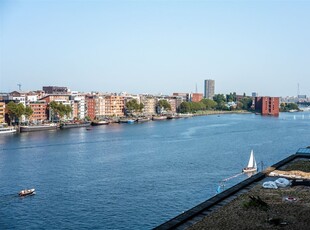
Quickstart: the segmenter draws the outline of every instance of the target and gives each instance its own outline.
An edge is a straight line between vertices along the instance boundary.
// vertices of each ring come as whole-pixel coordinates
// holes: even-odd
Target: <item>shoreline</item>
[[[231,111],[227,111],[223,110],[225,111],[205,111],[200,113],[196,113],[192,115],[195,116],[200,116],[213,115],[228,114],[249,114],[254,113],[249,111],[243,110]]]

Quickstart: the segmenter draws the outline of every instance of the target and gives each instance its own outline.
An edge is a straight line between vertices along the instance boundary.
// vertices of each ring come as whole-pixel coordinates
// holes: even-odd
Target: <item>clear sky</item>
[[[22,83],[22,90],[36,90],[48,85],[59,86],[66,86],[72,90],[87,91],[169,94],[176,92],[195,92],[197,83],[198,92],[203,92],[204,79],[215,79],[216,94],[234,92],[238,94],[256,92],[263,96],[296,96],[299,83],[300,94],[310,94],[310,1],[167,1],[138,1],[44,0],[26,0],[22,1],[8,0],[0,0],[0,92],[9,92],[18,89],[17,83]]]

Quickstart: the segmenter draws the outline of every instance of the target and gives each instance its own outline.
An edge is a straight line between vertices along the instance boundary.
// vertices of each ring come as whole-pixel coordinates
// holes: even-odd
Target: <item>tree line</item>
[[[199,102],[182,102],[178,108],[178,112],[183,113],[194,113],[198,111],[215,110],[251,110],[252,104],[253,102],[251,97],[248,97],[244,94],[243,98],[242,98],[237,101],[237,96],[235,92],[226,95],[222,94],[217,94],[211,99],[203,99]],[[128,101],[125,105],[127,114],[133,114],[131,113],[141,112],[144,107],[143,103],[138,103],[136,99]],[[171,111],[171,106],[168,101],[163,99],[158,101],[157,107],[159,111],[165,110],[166,111]],[[235,102],[235,107],[228,107],[227,104],[229,102]]]
[[[12,124],[12,120],[19,124],[20,124],[21,118],[24,115],[29,122],[29,119],[33,113],[33,112],[32,108],[28,106],[24,106],[21,102],[17,104],[12,101],[6,105],[7,111],[8,116],[10,121],[10,125]],[[48,108],[51,112],[52,120],[61,120],[64,116],[68,116],[72,113],[72,109],[70,105],[66,105],[52,101],[48,106]]]
[[[245,96],[237,101],[236,93],[231,93],[226,95],[222,94],[217,94],[213,97],[213,101],[212,99],[203,99],[199,102],[183,102],[180,104],[179,111],[181,113],[194,113],[198,111],[215,110],[252,110],[252,105],[253,101],[251,97],[249,97]],[[235,102],[235,106],[227,106],[228,101],[229,102]]]
[[[12,121],[17,121],[18,125],[20,122],[21,118],[23,115],[28,119],[33,114],[33,110],[29,106],[25,106],[21,103],[19,103],[17,104],[12,101],[11,101],[6,105],[7,111],[7,112],[10,122],[10,126],[12,123]]]

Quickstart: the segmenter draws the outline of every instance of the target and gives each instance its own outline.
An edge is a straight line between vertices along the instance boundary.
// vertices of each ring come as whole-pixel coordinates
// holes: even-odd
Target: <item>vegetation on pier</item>
[[[280,112],[287,112],[292,111],[296,110],[294,111],[299,111],[298,105],[295,103],[281,103],[280,106]]]

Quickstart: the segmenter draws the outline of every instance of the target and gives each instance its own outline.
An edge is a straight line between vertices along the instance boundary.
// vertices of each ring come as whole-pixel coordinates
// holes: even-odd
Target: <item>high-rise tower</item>
[[[204,89],[204,98],[211,99],[213,99],[214,94],[215,90],[215,81],[213,80],[207,79],[209,80],[205,80]]]

